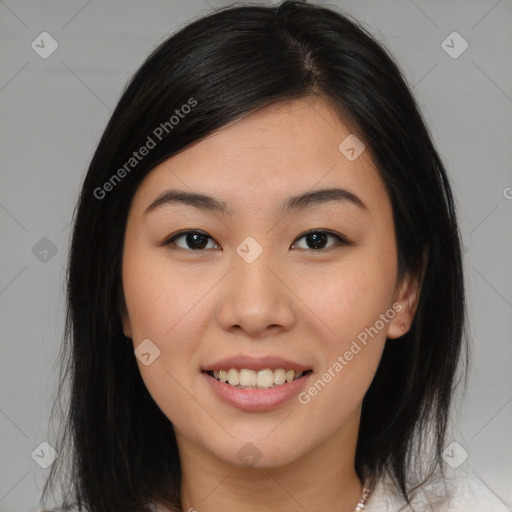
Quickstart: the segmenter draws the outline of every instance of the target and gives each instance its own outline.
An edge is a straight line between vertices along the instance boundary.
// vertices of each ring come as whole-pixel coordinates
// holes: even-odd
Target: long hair
[[[414,470],[414,453],[423,453],[426,432],[432,432],[435,445],[427,478],[443,466],[441,459],[457,367],[463,347],[465,311],[461,249],[453,198],[443,165],[408,84],[389,52],[354,19],[330,9],[298,1],[285,1],[277,6],[245,5],[221,9],[184,27],[157,47],[128,83],[100,140],[85,177],[75,215],[69,258],[66,325],[61,353],[60,398],[70,391],[57,450],[60,454],[43,489],[43,499],[61,477],[64,511],[72,507],[91,512],[147,512],[153,502],[179,507],[180,467],[177,447],[171,423],[154,402],[141,379],[132,348],[122,333],[120,310],[123,304],[121,274],[123,240],[131,199],[142,180],[155,166],[223,127],[251,113],[282,100],[316,97],[325,99],[365,144],[389,192],[395,225],[399,276],[409,272],[424,276],[418,306],[410,331],[400,339],[387,342],[378,371],[365,397],[356,452],[355,469],[376,481],[388,472],[407,501],[411,496],[410,478]],[[154,145],[145,157],[134,160],[134,153],[147,144],[150,137]]]

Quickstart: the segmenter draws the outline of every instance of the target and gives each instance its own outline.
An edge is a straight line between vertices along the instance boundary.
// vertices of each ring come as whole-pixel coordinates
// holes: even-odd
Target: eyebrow
[[[364,202],[357,196],[348,190],[340,188],[330,188],[310,191],[296,196],[289,197],[281,206],[282,213],[287,214],[293,211],[299,210],[303,210],[310,207],[333,202],[352,204],[363,210],[367,211],[368,209]],[[165,205],[174,204],[183,204],[197,208],[203,211],[217,213],[225,215],[232,216],[233,212],[226,202],[222,201],[201,193],[181,191],[179,190],[166,190],[157,197],[145,210],[144,215]]]

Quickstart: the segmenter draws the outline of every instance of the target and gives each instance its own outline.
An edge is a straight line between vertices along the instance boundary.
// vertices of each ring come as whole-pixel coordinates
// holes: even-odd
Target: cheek
[[[126,249],[127,256],[123,264],[123,280],[126,302],[131,325],[135,340],[154,337],[162,342],[173,334],[185,319],[200,295],[201,287],[199,283],[194,282],[193,273],[178,272],[170,266],[168,259],[163,251],[146,250],[134,244]]]
[[[314,273],[313,277],[309,278],[307,284],[299,294],[324,323],[326,333],[330,334],[331,339],[345,340],[356,337],[361,331],[375,323],[391,306],[394,292],[396,266],[392,258],[382,257],[376,257],[369,251],[352,251],[349,257],[325,270]]]
[[[194,333],[194,315],[201,305],[193,306],[204,293],[185,278],[177,279],[170,270],[168,263],[152,256],[132,246],[128,257],[123,264],[123,283],[132,332],[134,349],[144,340],[149,339],[159,350],[158,356],[148,365],[137,359],[140,374],[149,393],[162,412],[167,416],[170,421],[179,425],[188,417],[202,414],[197,404],[191,398],[188,390],[192,389],[193,377],[190,371],[190,365],[194,366],[194,360],[197,349]]]
[[[377,292],[373,282],[369,275],[353,273],[341,277],[338,286],[330,285],[319,299],[323,309],[318,316],[322,318],[323,323],[328,325],[329,329],[322,328],[326,334],[318,337],[319,366],[315,376],[299,398],[302,404],[310,403],[315,413],[313,422],[317,422],[317,427],[332,433],[352,415],[358,410],[377,370],[386,341],[388,323],[380,320],[380,315],[389,311],[389,294],[393,287],[385,287]]]
[[[314,273],[300,294],[318,319],[315,331],[324,333],[316,338],[321,346],[320,370],[317,375],[310,396],[323,395],[316,402],[319,409],[328,408],[334,403],[343,405],[331,416],[332,421],[339,421],[343,414],[358,407],[372,380],[379,363],[386,341],[387,329],[396,312],[392,308],[396,274],[396,255],[392,248],[382,249],[380,244],[376,242],[362,248],[352,249],[339,263],[324,271]]]
[[[166,382],[165,389],[179,384],[188,385],[185,362],[190,365],[197,348],[193,322],[196,311],[201,311],[201,304],[197,304],[200,297],[202,288],[188,282],[189,278],[172,271],[164,256],[155,257],[155,253],[133,245],[125,252],[128,256],[123,263],[123,282],[126,302],[135,349],[144,340],[148,339],[155,344],[160,352],[154,363],[148,366],[138,363],[143,377],[151,391]],[[173,377],[179,381],[174,382]]]

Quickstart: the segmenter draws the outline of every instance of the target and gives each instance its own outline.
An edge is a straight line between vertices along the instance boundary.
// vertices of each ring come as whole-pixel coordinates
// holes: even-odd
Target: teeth
[[[291,382],[301,377],[304,372],[291,370],[277,369],[273,370],[267,369],[256,371],[249,369],[239,369],[231,368],[227,370],[214,370],[213,377],[221,382],[226,382],[233,386],[243,388],[268,389],[282,385],[287,382]]]
[[[257,386],[261,388],[268,388],[273,386],[274,374],[271,369],[264,369],[266,370],[262,370],[258,371],[257,376]]]
[[[280,385],[284,384],[285,380],[285,370],[281,369],[276,369],[274,372],[274,384],[279,385]]]
[[[234,369],[230,369],[227,373],[227,377],[229,384],[235,386],[239,384],[240,383],[239,378],[240,375],[238,370]]]
[[[239,381],[240,385],[245,386],[252,386],[256,385],[257,381],[256,372],[252,370],[247,369],[244,369],[240,370],[240,379]]]

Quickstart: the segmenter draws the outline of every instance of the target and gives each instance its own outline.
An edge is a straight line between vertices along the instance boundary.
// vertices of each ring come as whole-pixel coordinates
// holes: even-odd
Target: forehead
[[[346,148],[353,145],[358,152],[363,147],[354,145],[355,135],[328,104],[322,100],[309,98],[276,103],[229,124],[154,168],[144,179],[137,192],[134,202],[144,207],[165,189],[170,188],[203,193],[220,198],[230,204],[234,210],[250,207],[263,208],[266,203],[281,203],[282,199],[317,188],[342,187],[368,199],[370,203],[387,198],[384,185],[368,151],[364,150],[355,160],[353,151],[347,155]]]

